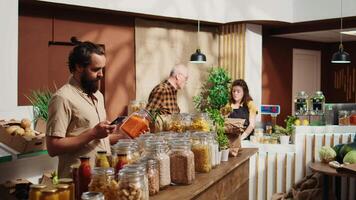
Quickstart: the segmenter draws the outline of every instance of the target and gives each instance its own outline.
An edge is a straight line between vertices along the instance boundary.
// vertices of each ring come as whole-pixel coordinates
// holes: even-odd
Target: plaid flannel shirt
[[[148,103],[146,107],[146,109],[150,111],[154,110],[159,109],[161,114],[169,114],[178,113],[181,111],[180,110],[177,103],[177,89],[175,89],[171,83],[169,83],[167,79],[156,86],[154,87],[149,96]]]

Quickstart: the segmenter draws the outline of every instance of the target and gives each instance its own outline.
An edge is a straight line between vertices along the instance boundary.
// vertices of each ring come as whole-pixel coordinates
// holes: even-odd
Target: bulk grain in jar
[[[115,179],[115,172],[113,168],[106,168],[98,167],[93,169],[92,173],[92,177],[91,181],[89,185],[89,191],[94,192],[100,192],[105,196],[105,200],[116,200],[116,195],[118,188],[118,184]]]
[[[148,197],[145,196],[144,191],[145,190],[144,175],[143,173],[137,170],[129,168],[124,168],[126,169],[121,170],[118,175],[119,182],[119,186],[117,194],[117,199],[120,200],[148,200]]]
[[[170,185],[171,181],[170,172],[170,159],[168,155],[168,146],[166,143],[162,142],[155,142],[157,143],[152,143],[146,147],[146,148],[142,156],[146,157],[150,157],[156,159],[158,162],[159,167],[160,183],[160,189],[162,189],[169,185]]]
[[[198,172],[206,173],[211,171],[212,167],[211,162],[211,158],[210,147],[208,142],[208,138],[206,135],[199,133],[192,135],[193,142],[192,146],[192,150],[194,154],[195,166],[195,171]]]
[[[192,184],[195,178],[194,156],[193,152],[191,150],[191,145],[189,141],[177,141],[171,143],[171,150],[169,154],[170,158],[170,166],[171,182],[175,184],[181,184],[185,185]]]

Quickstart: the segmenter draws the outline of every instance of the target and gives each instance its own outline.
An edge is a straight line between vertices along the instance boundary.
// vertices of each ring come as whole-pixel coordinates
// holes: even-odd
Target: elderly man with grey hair
[[[179,64],[174,66],[170,73],[169,78],[165,80],[153,88],[149,96],[148,103],[146,109],[150,111],[155,110],[159,110],[161,114],[170,114],[179,113],[180,111],[179,107],[177,103],[177,90],[184,88],[185,85],[188,79],[188,70],[186,66],[182,64]]]

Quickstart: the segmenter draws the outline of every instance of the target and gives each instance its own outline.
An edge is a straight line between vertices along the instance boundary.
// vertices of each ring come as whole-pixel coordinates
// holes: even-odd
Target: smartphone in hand
[[[127,116],[119,116],[109,124],[112,125],[121,124],[124,120],[126,117]]]

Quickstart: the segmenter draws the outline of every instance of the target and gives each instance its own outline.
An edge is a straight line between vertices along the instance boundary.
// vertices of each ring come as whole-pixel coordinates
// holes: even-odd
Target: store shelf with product
[[[288,192],[292,186],[299,182],[307,175],[311,173],[309,166],[312,163],[320,161],[318,150],[323,146],[333,146],[340,144],[349,143],[353,141],[356,134],[356,126],[348,126],[328,125],[326,126],[295,126],[291,144],[281,145],[283,144],[269,144],[255,143],[251,141],[242,141],[242,148],[258,148],[258,155],[250,158],[250,180],[254,180],[250,184],[250,199],[271,199],[272,195],[277,192]],[[356,183],[356,179],[352,178],[346,178],[342,182],[342,188],[344,188],[345,194],[348,194],[351,200],[356,193],[353,188]],[[260,191],[256,194],[254,191]],[[350,185],[346,185],[349,181]]]

